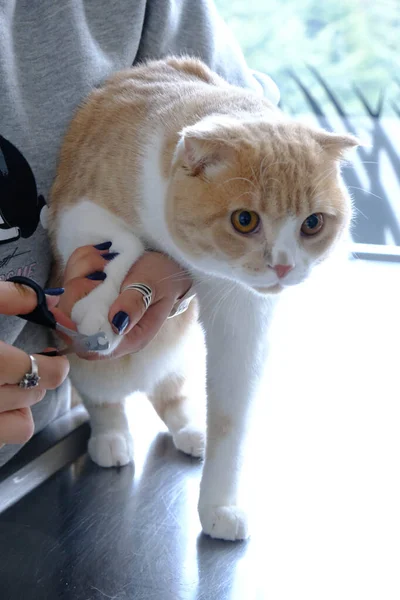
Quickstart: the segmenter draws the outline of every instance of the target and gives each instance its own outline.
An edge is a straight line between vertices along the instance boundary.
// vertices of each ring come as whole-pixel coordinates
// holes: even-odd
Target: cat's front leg
[[[79,332],[88,335],[94,334],[100,331],[104,331],[110,343],[109,353],[115,349],[122,338],[115,334],[108,319],[108,315],[110,307],[119,295],[121,285],[130,268],[144,252],[144,247],[142,243],[115,215],[87,199],[83,200],[72,207],[65,210],[59,218],[59,224],[56,235],[57,246],[65,264],[74,250],[82,246],[93,245],[107,241],[112,241],[112,253],[116,256],[104,267],[105,280],[88,295],[77,302],[72,309],[71,317],[76,322]]]
[[[238,504],[238,491],[243,451],[250,408],[259,388],[259,383],[263,373],[267,348],[267,331],[272,309],[272,303],[238,286],[230,284],[218,285],[221,289],[207,290],[205,285],[200,285],[198,294],[200,302],[202,321],[206,329],[208,384],[207,433],[206,457],[200,491],[199,513],[203,531],[213,537],[228,540],[246,539],[249,534],[247,514]]]

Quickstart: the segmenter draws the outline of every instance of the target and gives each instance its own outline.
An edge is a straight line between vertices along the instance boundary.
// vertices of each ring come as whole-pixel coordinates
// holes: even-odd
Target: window
[[[366,145],[359,149],[353,164],[345,166],[343,174],[355,201],[356,219],[352,234],[358,253],[373,258],[385,257],[400,261],[400,4],[395,0],[383,0],[379,3],[369,0],[301,0],[256,0],[250,5],[242,0],[216,0],[219,10],[241,44],[249,66],[269,74],[276,80],[281,92],[281,108],[298,117],[313,121],[332,130],[355,132]]]

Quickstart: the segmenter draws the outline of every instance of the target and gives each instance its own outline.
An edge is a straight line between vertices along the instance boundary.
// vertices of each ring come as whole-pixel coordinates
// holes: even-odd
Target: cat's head
[[[351,201],[340,175],[340,161],[345,150],[358,144],[356,139],[348,135],[338,135],[311,128],[303,124],[283,120],[272,122],[256,118],[248,121],[219,116],[207,118],[183,130],[175,154],[167,206],[168,227],[175,243],[189,263],[202,271],[238,281],[262,293],[279,292],[283,287],[299,283],[307,277],[313,266],[325,257],[348,228],[351,218]]]

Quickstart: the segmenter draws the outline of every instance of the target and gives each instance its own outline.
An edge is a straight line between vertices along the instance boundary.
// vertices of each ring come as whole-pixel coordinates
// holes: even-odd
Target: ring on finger
[[[31,370],[25,374],[18,384],[20,388],[26,389],[30,389],[38,386],[40,379],[37,361],[31,354],[29,356],[31,363]]]
[[[128,290],[134,290],[139,292],[142,294],[144,305],[146,311],[148,309],[152,301],[153,291],[151,287],[146,284],[140,283],[134,283],[124,287],[121,291],[122,293]]]

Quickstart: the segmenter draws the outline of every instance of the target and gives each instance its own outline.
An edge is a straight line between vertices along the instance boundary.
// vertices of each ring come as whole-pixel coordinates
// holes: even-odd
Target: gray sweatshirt
[[[51,256],[45,228],[48,194],[55,172],[56,160],[63,134],[79,102],[97,85],[112,73],[148,58],[158,58],[171,54],[187,54],[199,57],[231,83],[249,87],[277,102],[280,95],[275,85],[268,77],[249,72],[239,48],[219,16],[211,0],[43,0],[0,0],[0,281],[18,273],[28,276],[45,285],[49,275]],[[30,352],[39,352],[52,343],[49,332],[15,317],[0,317],[0,339]],[[55,392],[48,393],[43,401],[33,408],[36,432],[69,408],[68,384],[64,384]],[[0,466],[19,450],[19,446],[9,445],[0,450]]]

